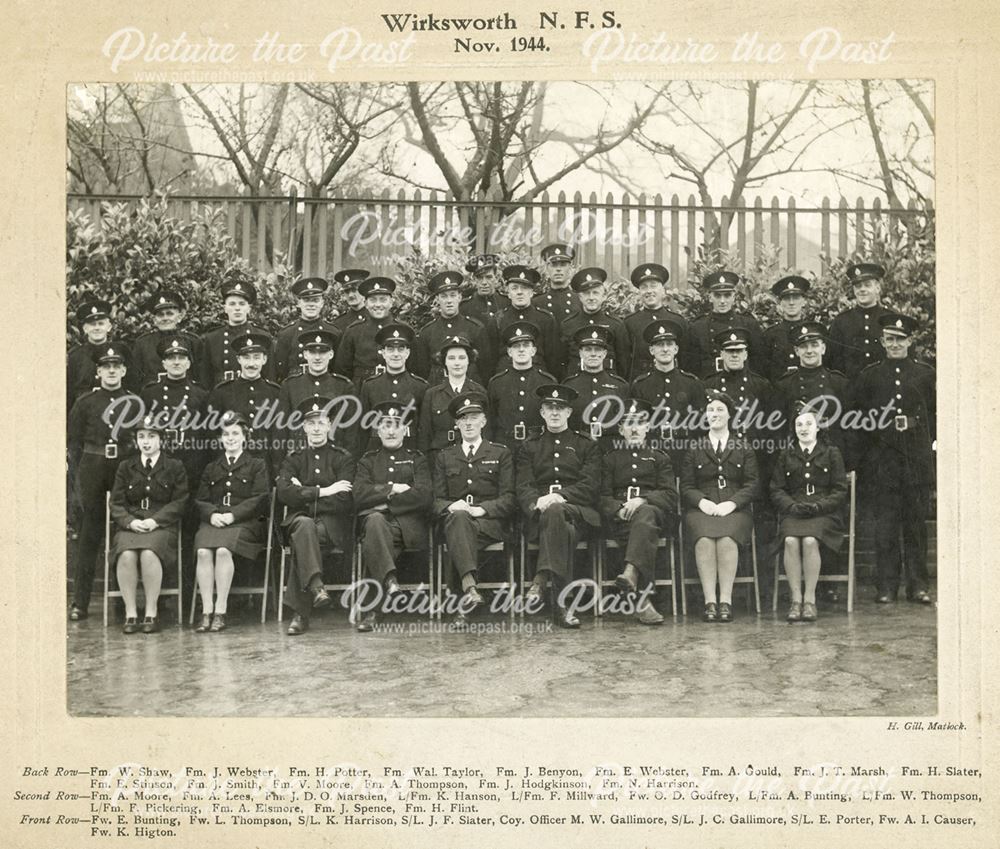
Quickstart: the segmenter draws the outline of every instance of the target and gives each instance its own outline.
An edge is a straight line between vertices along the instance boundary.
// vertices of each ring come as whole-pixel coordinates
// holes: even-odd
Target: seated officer
[[[493,358],[484,351],[486,333],[484,326],[478,319],[470,318],[460,313],[462,276],[458,271],[443,271],[431,277],[427,285],[438,311],[438,316],[422,326],[416,335],[410,367],[413,373],[427,380],[431,386],[438,384],[443,374],[440,362],[437,357],[445,340],[457,336],[462,336],[469,340],[481,354],[480,360],[490,364]],[[470,365],[470,373],[473,379],[481,382],[476,362]]]
[[[794,348],[793,330],[803,321],[803,313],[806,303],[806,296],[810,288],[810,283],[807,279],[797,275],[790,275],[780,279],[770,288],[777,301],[777,308],[780,318],[779,322],[766,328],[763,333],[764,355],[763,375],[773,382],[795,370],[799,364]]]
[[[391,403],[400,406],[413,401],[412,423],[406,425],[406,447],[417,447],[416,428],[423,399],[427,389],[427,381],[409,372],[407,366],[414,339],[414,332],[409,325],[394,322],[385,324],[375,335],[379,355],[385,363],[384,371],[365,380],[361,385],[360,400],[362,410],[367,413],[375,409],[382,403]],[[377,442],[373,435],[369,442],[369,447],[373,447]]]
[[[580,303],[575,291],[570,284],[575,256],[575,250],[571,245],[563,243],[554,243],[544,247],[540,254],[543,272],[547,286],[545,291],[535,296],[533,300],[534,304],[545,309],[553,315],[557,323],[563,322],[573,313],[579,309]]]
[[[499,256],[495,254],[483,254],[472,257],[466,265],[465,270],[472,275],[474,287],[473,294],[461,303],[461,312],[468,317],[478,319],[485,327],[501,309],[509,306],[509,301],[505,295],[497,293],[496,289],[499,278]],[[486,373],[483,378],[489,378]]]
[[[353,519],[352,491],[356,463],[348,451],[330,441],[330,408],[336,401],[324,396],[302,400],[296,409],[302,417],[306,444],[301,450],[293,450],[284,458],[276,483],[278,500],[289,509],[283,525],[292,550],[292,567],[289,574],[286,603],[296,612],[286,633],[298,636],[308,630],[311,608],[329,607],[330,599],[323,584],[321,544],[333,544],[350,557],[351,523]]]
[[[486,421],[486,396],[480,392],[469,392],[453,399],[448,408],[462,439],[436,455],[433,473],[434,515],[443,518],[443,527],[453,568],[459,577],[465,598],[460,609],[460,618],[483,604],[484,600],[477,588],[478,550],[504,539],[504,530],[516,511],[513,462],[510,451],[502,445],[484,440],[482,436]]]
[[[603,326],[580,327],[573,341],[579,351],[580,371],[565,380],[565,385],[575,390],[579,395],[573,403],[572,428],[588,434],[605,450],[609,446],[612,433],[605,431],[602,422],[615,416],[620,412],[622,400],[628,395],[628,383],[620,377],[607,371],[604,366],[611,344],[609,329]]]
[[[289,422],[288,418],[306,399],[322,397],[333,399],[333,404],[327,411],[332,427],[336,428],[330,437],[339,445],[353,452],[358,448],[358,423],[351,421],[361,415],[355,402],[356,388],[345,376],[329,371],[336,340],[334,334],[329,330],[319,329],[303,333],[297,338],[296,348],[302,352],[306,363],[303,371],[287,378],[281,385],[278,401],[278,408],[284,419],[282,438],[287,443],[282,450],[290,448],[299,435],[295,431],[302,422]]]
[[[511,365],[495,376],[488,384],[488,396],[492,419],[492,439],[513,449],[527,438],[530,429],[537,429],[541,403],[535,393],[538,387],[556,381],[551,374],[535,364],[538,329],[535,325],[525,322],[512,325],[507,329],[504,342]]]
[[[134,386],[141,387],[147,383],[164,376],[160,352],[161,345],[168,338],[180,337],[188,351],[189,356],[193,365],[198,364],[201,341],[194,334],[178,329],[186,313],[186,303],[182,296],[178,293],[161,289],[146,305],[151,314],[155,329],[138,337],[133,345],[131,366],[133,371],[132,382]]]
[[[456,432],[454,418],[450,411],[450,403],[458,397],[473,392],[485,394],[486,390],[480,384],[468,379],[469,366],[477,359],[475,348],[470,340],[462,336],[455,336],[445,340],[435,359],[444,364],[446,376],[440,383],[429,388],[424,396],[420,410],[420,424],[418,430],[418,449],[426,455],[433,466],[433,457],[428,454],[448,447],[456,442]]]
[[[376,336],[385,326],[396,321],[393,315],[395,281],[386,277],[368,277],[357,285],[358,292],[365,297],[365,309],[362,317],[350,325],[344,332],[335,356],[334,367],[337,372],[344,375],[359,386],[368,378],[385,370],[379,359]]]
[[[525,596],[529,605],[541,596],[547,584],[552,581],[553,610],[557,625],[568,628],[579,628],[579,620],[564,604],[559,591],[571,580],[579,525],[585,524],[595,528],[600,526],[600,516],[595,508],[600,484],[600,450],[590,438],[568,429],[576,391],[556,383],[538,387],[536,394],[541,401],[541,414],[546,429],[539,435],[531,437],[522,444],[516,463],[517,497],[528,524],[526,532],[531,539],[537,538],[539,550],[535,577]]]
[[[658,540],[665,528],[672,534],[675,526],[677,499],[674,471],[669,456],[664,452],[651,449],[646,443],[653,407],[642,400],[628,399],[618,428],[623,442],[604,455],[601,497],[600,501],[601,511],[614,536],[624,548],[624,570],[616,579],[616,585],[628,592],[635,592],[642,577],[648,584],[654,579]],[[657,626],[664,621],[644,593],[637,609],[639,623]]]
[[[280,383],[291,375],[299,374],[305,370],[306,358],[302,342],[304,334],[322,331],[330,333],[333,338],[333,349],[342,334],[333,324],[324,320],[322,314],[325,304],[325,295],[329,287],[328,281],[320,276],[297,279],[290,287],[292,293],[296,298],[299,314],[296,320],[279,330],[275,337],[273,363],[273,371],[276,381]]]
[[[605,310],[607,272],[598,267],[588,267],[576,272],[571,281],[571,286],[578,296],[581,306],[560,323],[562,346],[566,359],[563,364],[566,374],[573,374],[579,366],[579,348],[575,341],[576,334],[581,328],[602,325],[609,330],[610,342],[605,368],[625,378],[630,352],[630,340],[625,323]]]
[[[412,416],[412,403],[409,411],[404,405],[394,402],[382,402],[373,411],[378,414],[377,431],[380,447],[367,452],[359,461],[354,484],[354,500],[361,526],[361,550],[364,567],[389,597],[400,590],[396,576],[396,561],[404,549],[419,550],[427,546],[428,514],[432,501],[431,477],[426,459],[422,455],[403,446],[407,418]],[[358,631],[370,631],[374,622],[374,615],[358,621]]]

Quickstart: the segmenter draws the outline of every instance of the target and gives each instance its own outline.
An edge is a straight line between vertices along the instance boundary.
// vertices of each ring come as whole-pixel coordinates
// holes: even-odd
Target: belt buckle
[[[140,509],[145,510],[149,510],[149,497],[144,497],[140,502]]]
[[[549,494],[553,494],[559,492],[562,488],[561,484],[556,483],[549,486]]]
[[[720,373],[723,369],[724,365],[723,357],[721,355],[715,357],[715,370]]]
[[[718,477],[718,489],[722,490],[727,488],[727,482],[725,476],[720,474]]]
[[[474,506],[474,497],[472,494],[468,494],[465,498],[466,503],[471,506]]]
[[[226,370],[223,374],[223,381],[229,381],[235,379],[235,371],[231,370]]]
[[[455,443],[456,433],[454,429],[450,429],[447,433],[447,438],[449,443]]]
[[[895,429],[898,431],[908,431],[908,417],[904,415],[898,415],[894,417]]]
[[[673,430],[672,426],[668,423],[663,423],[659,428],[661,437],[664,441],[673,439]]]
[[[598,439],[602,437],[603,433],[603,429],[601,423],[597,422],[590,422],[590,434],[593,439]]]
[[[626,501],[631,500],[634,498],[640,497],[640,486],[628,486],[626,494]]]
[[[378,376],[386,372],[386,368],[384,364],[377,364],[374,370],[373,376]]]
[[[168,444],[179,446],[182,441],[182,432],[177,429],[167,429],[164,433],[165,439]]]
[[[222,502],[223,506],[227,507],[231,507],[231,494],[227,493],[224,497]]]
[[[104,457],[107,459],[116,459],[118,456],[118,447],[117,443],[107,443],[104,448]]]
[[[519,423],[514,426],[513,432],[515,440],[523,441],[526,437],[526,427],[523,423]]]
[[[811,482],[806,484],[805,494],[808,496],[815,494],[815,487]]]

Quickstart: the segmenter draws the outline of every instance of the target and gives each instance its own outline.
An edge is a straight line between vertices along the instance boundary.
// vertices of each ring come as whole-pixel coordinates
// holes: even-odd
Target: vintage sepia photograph
[[[70,83],[66,90],[66,387],[65,532],[66,709],[71,717],[584,717],[607,718],[914,717],[938,712],[938,576],[937,513],[935,86],[933,79],[739,79],[698,80],[197,83],[165,82]]]

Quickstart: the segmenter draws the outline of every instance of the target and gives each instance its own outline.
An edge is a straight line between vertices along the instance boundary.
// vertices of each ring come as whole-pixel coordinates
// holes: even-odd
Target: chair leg
[[[288,558],[288,550],[282,545],[279,569],[278,601],[277,620],[279,623],[283,622],[283,614],[286,574],[286,562]]]
[[[753,575],[753,579],[752,583],[753,589],[753,595],[755,606],[755,613],[759,615],[761,611],[758,576],[758,563],[756,547],[756,536],[754,533],[751,543],[751,559]]]
[[[193,583],[193,587],[190,608],[189,625],[194,625],[196,603],[198,595],[198,583],[197,572]]]
[[[668,556],[670,573],[670,582],[672,614],[676,619],[677,613],[677,582],[676,563],[674,545],[674,541],[668,538],[668,548],[669,552]]]
[[[776,613],[778,608],[778,595],[780,576],[780,569],[781,555],[776,553],[775,558],[774,573],[772,597],[772,613]]]
[[[110,498],[110,493],[106,493],[105,498],[105,532],[104,555],[104,575],[103,598],[103,626],[107,629],[109,621],[109,594],[110,557],[109,550],[111,539]]]

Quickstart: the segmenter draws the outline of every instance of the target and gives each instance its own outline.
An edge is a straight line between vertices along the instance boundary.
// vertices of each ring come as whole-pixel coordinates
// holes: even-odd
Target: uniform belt
[[[921,421],[921,417],[898,415],[894,417],[894,426],[897,431],[905,431],[917,426]]]
[[[119,457],[120,453],[118,444],[115,442],[107,443],[85,443],[83,449],[83,453],[87,454],[100,456],[109,459],[115,459]]]

